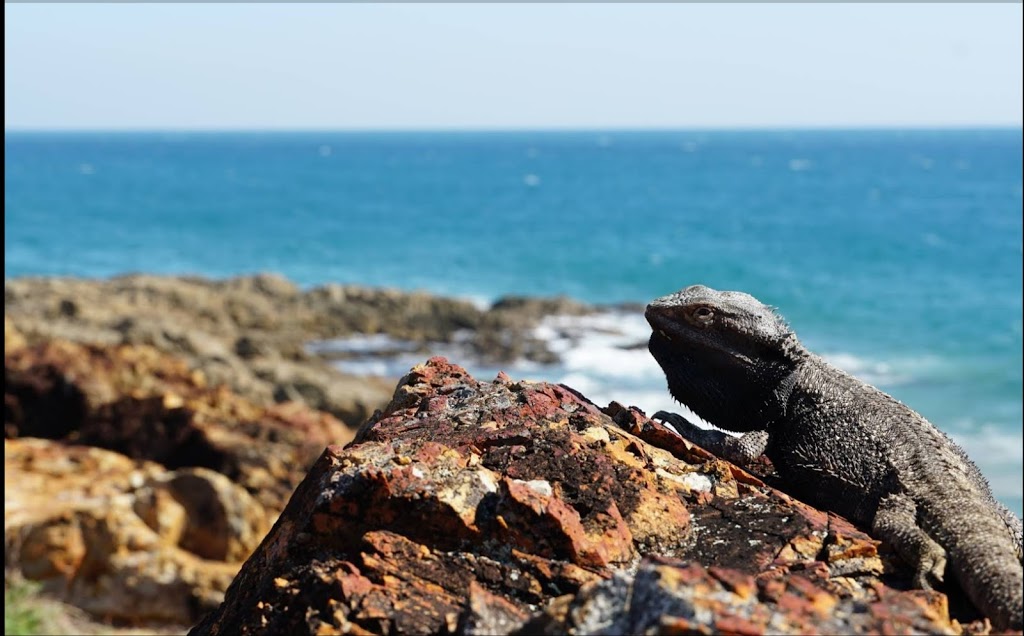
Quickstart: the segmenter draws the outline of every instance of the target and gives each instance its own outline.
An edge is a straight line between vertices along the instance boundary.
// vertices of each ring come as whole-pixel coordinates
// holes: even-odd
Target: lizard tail
[[[956,502],[955,515],[947,508],[933,518],[934,526],[940,542],[946,549],[954,575],[973,604],[987,616],[997,630],[1021,630],[1024,607],[1024,570],[1016,553],[1016,547],[1004,522],[992,504],[969,497],[965,497]]]

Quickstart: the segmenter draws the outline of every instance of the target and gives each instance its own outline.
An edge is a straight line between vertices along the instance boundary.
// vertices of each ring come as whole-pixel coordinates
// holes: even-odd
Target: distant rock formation
[[[276,274],[263,274],[218,280],[136,274],[102,280],[65,278],[21,278],[5,280],[5,332],[14,327],[30,343],[54,338],[95,345],[142,344],[184,358],[191,369],[200,370],[210,385],[223,384],[257,404],[299,400],[316,409],[326,411],[355,428],[388,401],[395,379],[357,377],[339,372],[327,359],[307,352],[310,342],[361,335],[383,334],[408,343],[426,356],[431,344],[466,338],[465,344],[481,361],[504,362],[520,359],[551,363],[558,357],[530,332],[540,319],[551,314],[578,315],[593,312],[594,308],[563,298],[504,298],[486,310],[464,300],[435,296],[427,293],[331,284],[304,291]]]

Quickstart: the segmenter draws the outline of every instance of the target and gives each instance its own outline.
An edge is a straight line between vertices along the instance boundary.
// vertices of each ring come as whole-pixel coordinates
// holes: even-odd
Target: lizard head
[[[803,348],[781,317],[772,309],[746,293],[715,290],[704,286],[696,285],[654,300],[647,306],[645,316],[653,329],[648,348],[664,371],[673,397],[716,426],[733,431],[746,431],[764,428],[784,413],[787,381],[802,357]]]

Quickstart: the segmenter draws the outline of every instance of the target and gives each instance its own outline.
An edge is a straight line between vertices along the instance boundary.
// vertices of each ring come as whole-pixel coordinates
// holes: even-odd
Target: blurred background
[[[990,478],[998,496],[1020,514],[1022,457],[1022,12],[1020,4],[978,5],[538,5],[6,4],[5,14],[5,279],[43,276],[108,277],[129,272],[214,277],[274,271],[306,290],[338,282],[466,298],[482,309],[506,296],[566,296],[600,308],[585,316],[544,318],[532,332],[555,356],[510,358],[497,363],[451,336],[430,346],[476,371],[564,381],[601,405],[612,399],[647,410],[674,409],[657,366],[642,347],[648,333],[639,304],[693,283],[746,291],[779,308],[808,346],[909,404],[962,443]],[[346,372],[396,377],[425,357],[422,346],[409,354],[402,340],[369,330],[319,345],[352,354],[336,362]]]

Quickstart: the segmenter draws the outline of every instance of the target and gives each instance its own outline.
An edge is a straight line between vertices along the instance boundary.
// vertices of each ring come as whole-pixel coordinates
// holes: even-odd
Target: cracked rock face
[[[502,374],[494,382],[480,382],[442,358],[434,358],[403,377],[388,408],[365,424],[349,446],[329,446],[296,491],[279,520],[228,589],[224,603],[193,629],[192,634],[499,633],[960,633],[961,625],[950,619],[943,594],[897,590],[908,574],[877,553],[877,543],[842,519],[805,506],[732,465],[675,436],[637,411],[613,404],[603,411],[566,386],[513,381]]]

